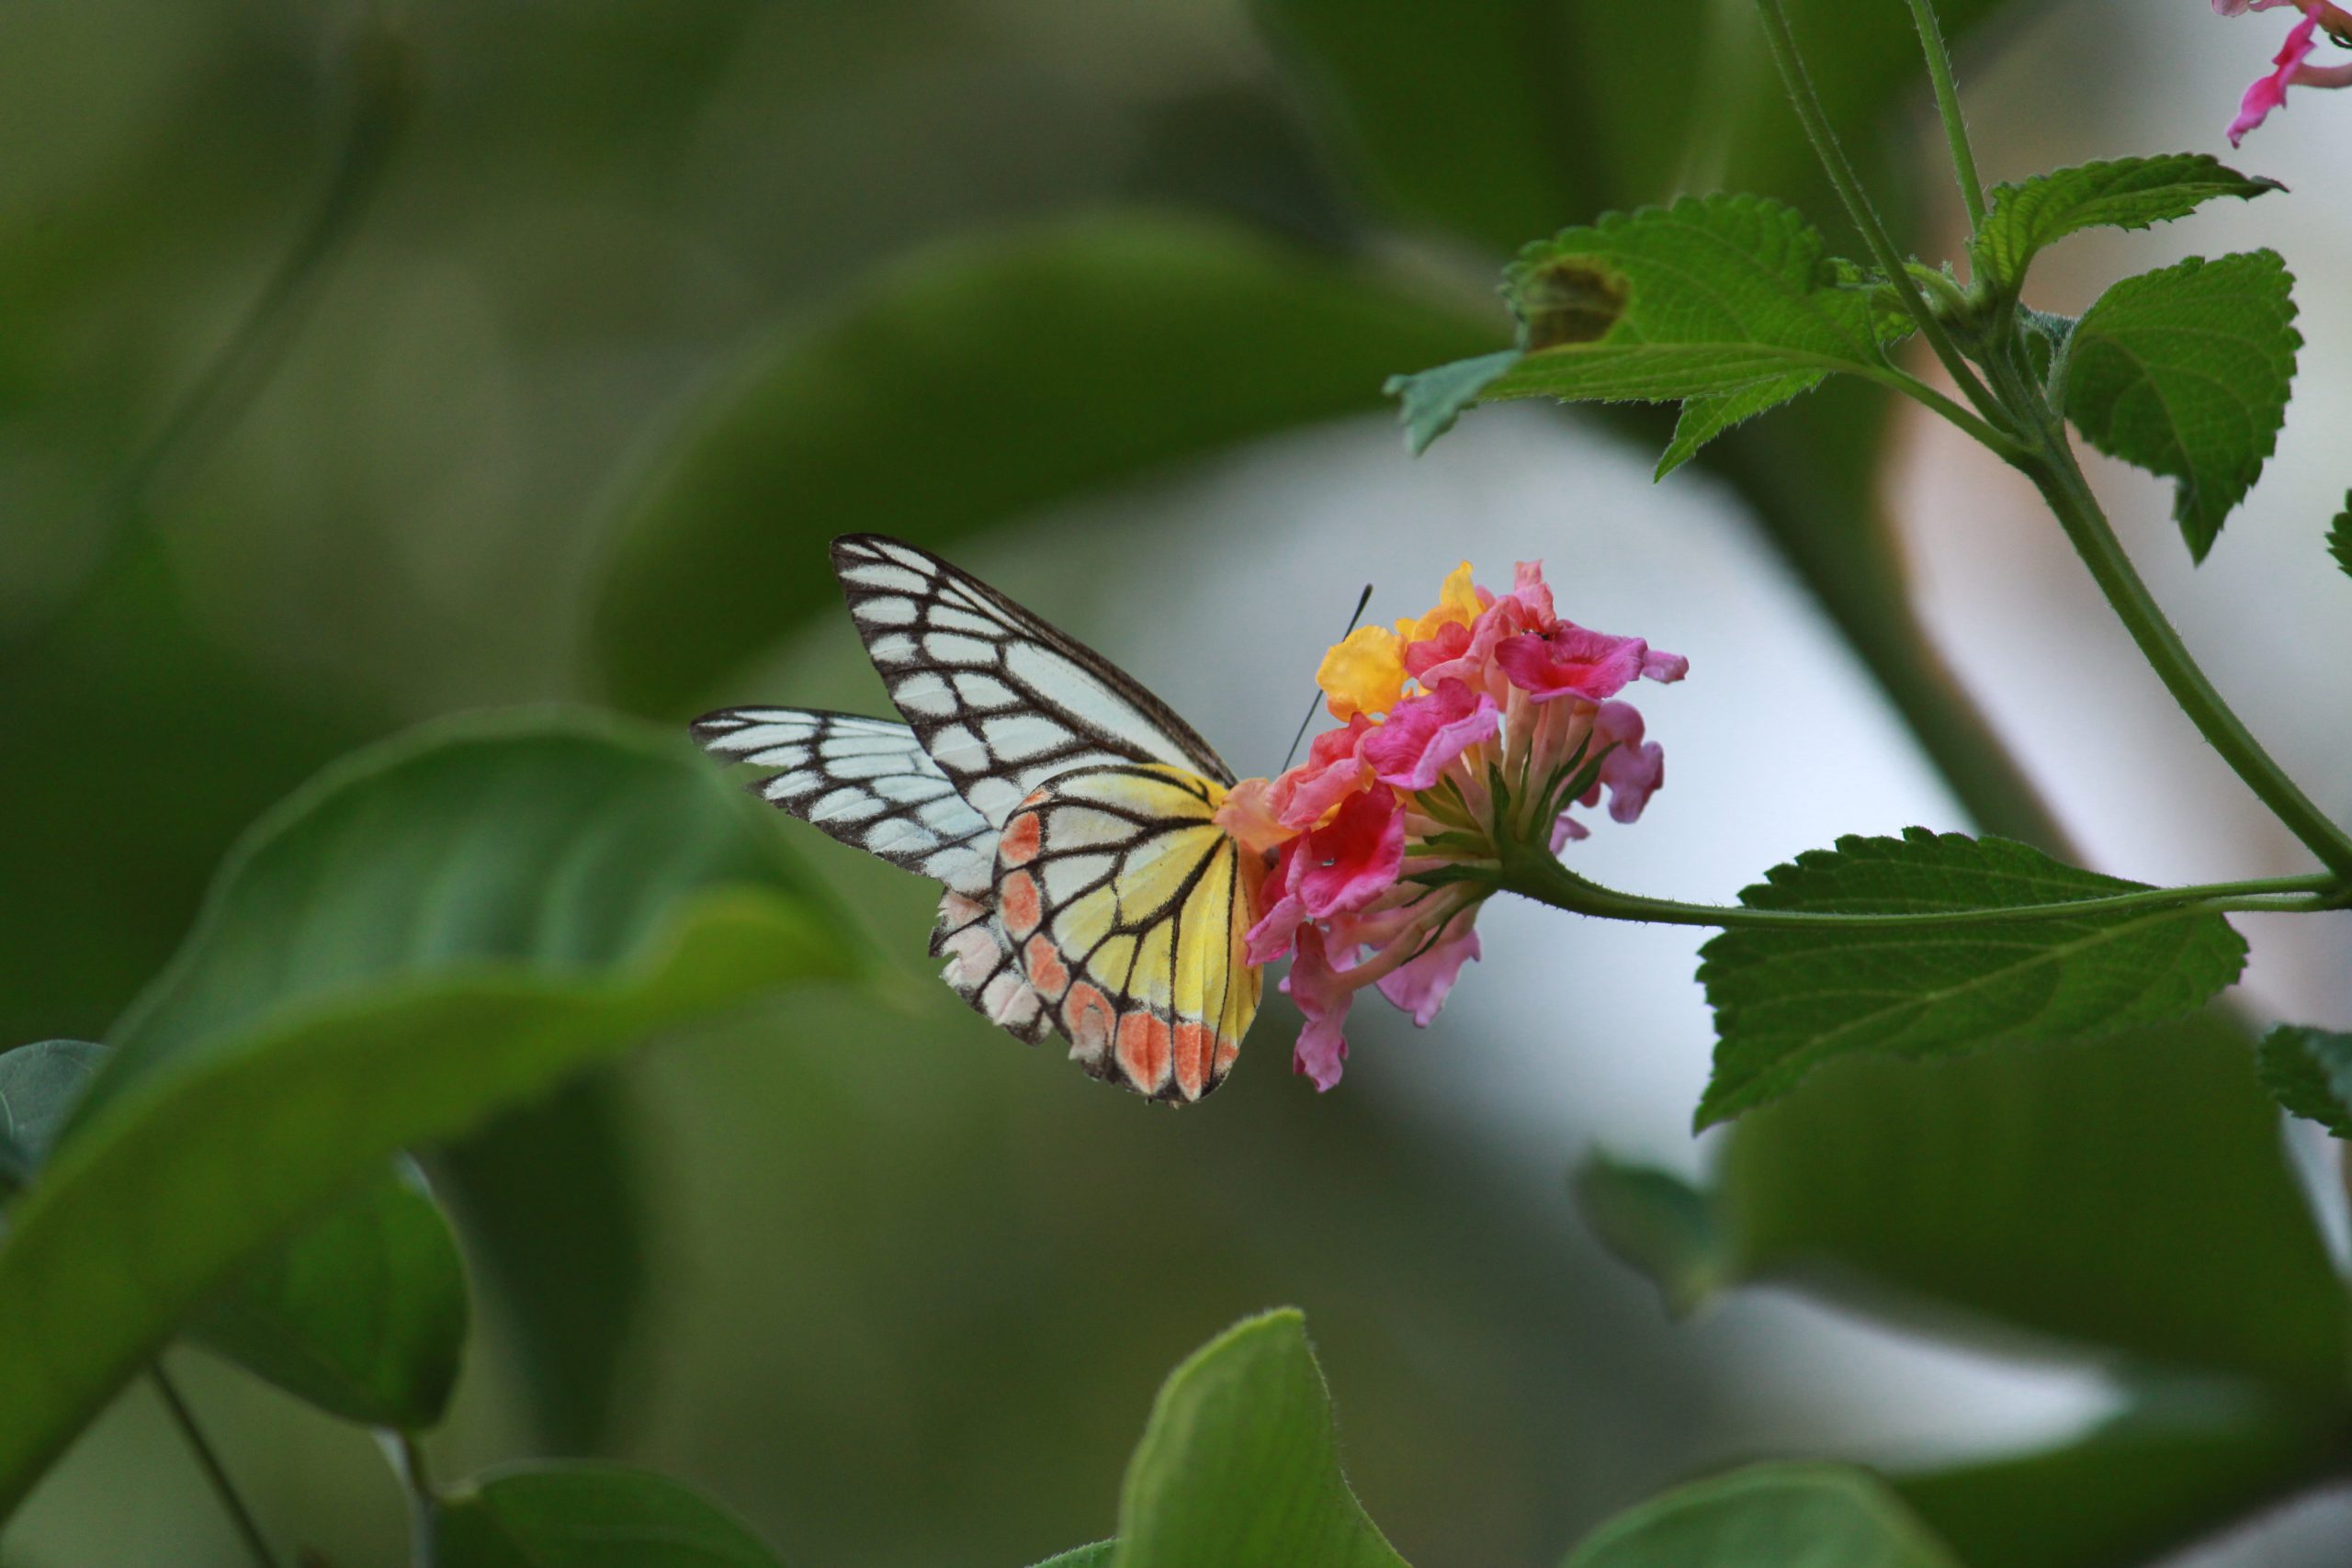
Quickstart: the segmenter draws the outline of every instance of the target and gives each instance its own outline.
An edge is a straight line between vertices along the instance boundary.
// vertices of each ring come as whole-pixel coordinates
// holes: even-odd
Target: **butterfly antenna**
[[[1286,754],[1281,772],[1287,772],[1321,702],[1319,694],[1311,701]],[[1373,584],[1367,583],[1363,590],[1340,640],[1344,641],[1359,625],[1373,592]]]

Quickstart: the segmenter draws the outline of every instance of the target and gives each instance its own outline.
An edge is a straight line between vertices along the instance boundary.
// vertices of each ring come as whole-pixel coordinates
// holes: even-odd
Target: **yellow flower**
[[[1317,681],[1327,698],[1327,706],[1333,716],[1344,722],[1357,713],[1382,714],[1393,708],[1401,697],[1406,676],[1402,660],[1403,641],[1397,635],[1379,626],[1362,626],[1329,649],[1317,671]]]
[[[1448,625],[1471,626],[1483,607],[1472,580],[1472,566],[1465,560],[1442,581],[1440,603],[1418,620],[1398,620],[1396,624],[1396,634],[1406,642],[1426,640]]]

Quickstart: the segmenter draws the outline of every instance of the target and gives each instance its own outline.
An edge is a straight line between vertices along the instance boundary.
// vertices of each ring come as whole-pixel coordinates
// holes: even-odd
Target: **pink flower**
[[[2283,107],[2290,85],[2338,88],[2352,85],[2352,65],[2313,66],[2307,62],[2316,48],[2316,33],[2324,21],[2337,37],[2352,36],[2352,17],[2325,0],[2213,0],[2216,14],[2230,17],[2294,4],[2302,13],[2301,19],[2291,28],[2273,62],[2273,69],[2251,84],[2244,95],[2238,113],[2227,130],[2232,146],[2239,145],[2246,134],[2262,124],[2272,110]]]
[[[1469,747],[1493,738],[1499,729],[1499,710],[1492,698],[1471,688],[1460,679],[1448,678],[1431,694],[1405,698],[1363,742],[1360,754],[1380,781],[1414,792],[1432,787],[1442,771]]]
[[[1508,594],[1477,587],[1466,564],[1447,579],[1438,606],[1419,617],[1357,631],[1326,655],[1317,682],[1344,727],[1317,736],[1304,762],[1275,779],[1238,783],[1219,807],[1216,821],[1253,854],[1273,853],[1245,941],[1251,964],[1291,956],[1286,989],[1306,1018],[1294,1066],[1324,1090],[1339,1082],[1348,1053],[1342,1027],[1356,993],[1374,988],[1424,1027],[1438,1014],[1465,964],[1480,956],[1476,914],[1491,886],[1476,874],[1540,836],[1555,853],[1589,832],[1573,813],[1608,797],[1611,818],[1632,823],[1663,783],[1663,749],[1646,739],[1642,715],[1615,695],[1638,678],[1671,683],[1687,674],[1688,661],[1634,638],[1597,633],[1560,618],[1538,563],[1519,563]]]

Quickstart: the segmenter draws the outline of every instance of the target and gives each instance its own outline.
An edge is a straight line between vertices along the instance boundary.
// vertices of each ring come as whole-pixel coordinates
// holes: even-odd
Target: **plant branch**
[[[1914,20],[1918,31],[1956,174],[1973,232],[1983,228],[1986,215],[1986,202],[1970,143],[1945,41],[1931,0],[1909,0]]]
[[[2111,896],[2026,906],[1925,912],[1879,914],[1770,909],[1688,903],[1623,893],[1579,877],[1551,856],[1532,854],[1507,862],[1496,873],[1497,886],[1549,906],[1598,918],[1640,922],[1718,928],[1852,931],[1959,930],[2058,919],[2092,918],[2175,908],[2222,911],[2314,911],[2343,907],[2344,889],[2335,875],[2319,874],[2144,889]]]
[[[170,1416],[181,1431],[254,1561],[263,1568],[277,1568],[277,1561],[255,1518],[239,1493],[222,1461],[207,1438],[187,1403],[158,1362],[150,1366],[149,1374]]]
[[[1800,122],[1826,173],[1898,299],[1947,371],[1973,405],[1989,417],[1998,412],[1999,405],[1967,362],[1925,298],[1842,149],[1795,45],[1781,0],[1754,0],[1768,42]]]

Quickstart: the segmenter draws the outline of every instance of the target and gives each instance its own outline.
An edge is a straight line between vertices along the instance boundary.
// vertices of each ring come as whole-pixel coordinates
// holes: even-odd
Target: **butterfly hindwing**
[[[1254,917],[1259,868],[1212,819],[1223,788],[1182,768],[1124,763],[1089,766],[1062,773],[1022,800],[998,841],[996,897],[999,915],[1030,985],[1085,1070],[1155,1099],[1192,1101],[1214,1089],[1229,1070],[1260,999],[1261,975],[1245,962],[1242,937]]]
[[[918,547],[877,536],[860,535],[835,540],[832,559],[857,628],[899,712],[965,798],[992,822],[1001,823],[1022,797],[1054,775],[1091,764],[1123,761],[1169,764],[1230,784],[1232,773],[1192,728],[1109,661],[973,577]]]

